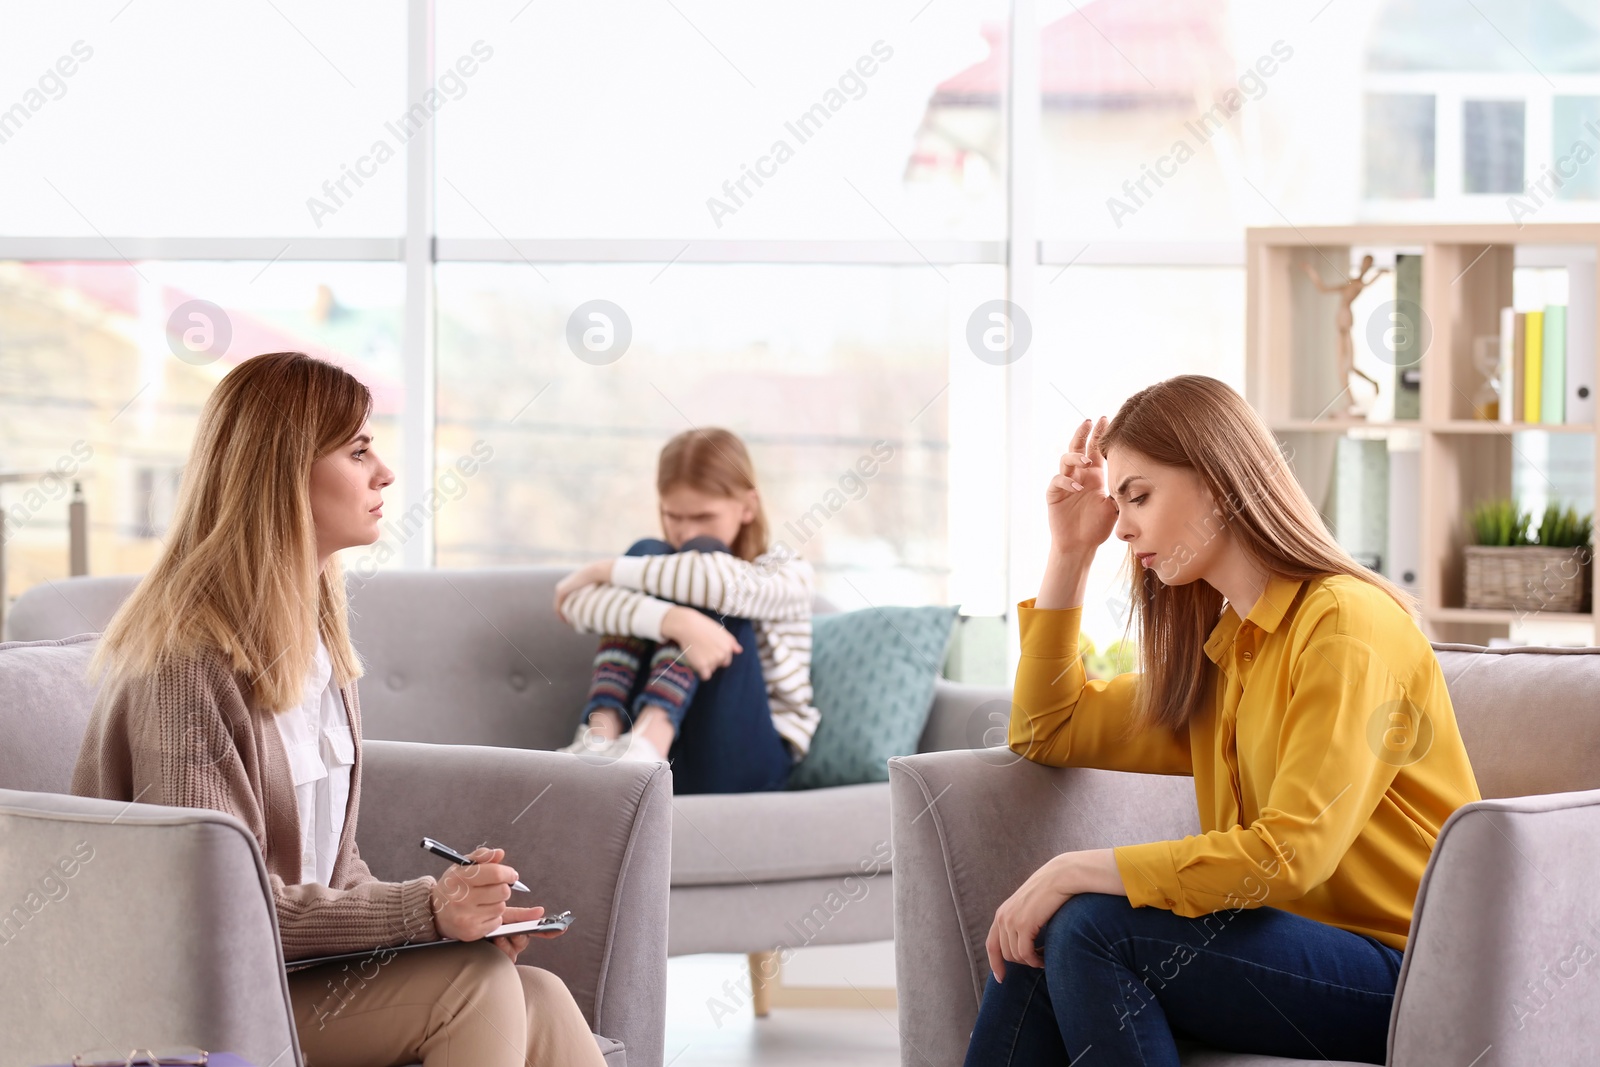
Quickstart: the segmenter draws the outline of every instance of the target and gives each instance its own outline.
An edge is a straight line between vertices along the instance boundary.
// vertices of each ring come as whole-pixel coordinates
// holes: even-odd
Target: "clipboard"
[[[285,973],[291,973],[317,966],[339,962],[373,961],[379,966],[388,960],[381,958],[401,951],[462,943],[454,939],[445,938],[431,941],[414,942],[374,949],[294,960],[285,962]],[[522,933],[540,933],[552,931],[566,931],[575,920],[570,910],[535,920],[503,924],[485,935],[485,939]]]

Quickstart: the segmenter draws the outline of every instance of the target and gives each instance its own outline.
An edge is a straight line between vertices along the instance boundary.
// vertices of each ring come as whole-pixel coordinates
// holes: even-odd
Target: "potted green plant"
[[[1509,500],[1495,500],[1477,506],[1470,517],[1475,544],[1465,547],[1466,578],[1465,605],[1472,608],[1583,613],[1590,608],[1593,515],[1580,517],[1574,507],[1548,504],[1536,529],[1532,528],[1533,517]]]

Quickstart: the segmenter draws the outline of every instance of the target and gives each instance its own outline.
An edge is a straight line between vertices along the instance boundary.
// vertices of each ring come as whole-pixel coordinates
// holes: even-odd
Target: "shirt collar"
[[[1273,633],[1282,623],[1305,581],[1275,575],[1269,575],[1267,585],[1245,620],[1241,621],[1230,603],[1205,643],[1204,651],[1212,661],[1220,664],[1222,655],[1231,643],[1242,625],[1249,624],[1267,633]]]

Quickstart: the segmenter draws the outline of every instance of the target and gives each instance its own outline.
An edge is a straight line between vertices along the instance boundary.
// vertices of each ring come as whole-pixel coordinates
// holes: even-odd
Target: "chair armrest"
[[[1444,1063],[1470,1063],[1492,1045],[1495,1052],[1482,1063],[1572,1063],[1589,1061],[1600,1042],[1600,1018],[1594,1011],[1596,982],[1600,980],[1600,911],[1594,904],[1600,877],[1600,790],[1473,802],[1455,811],[1442,828],[1420,884],[1391,1019],[1388,1062],[1396,1067]]]
[[[625,1042],[629,1065],[660,1065],[663,1056],[672,787],[667,764],[593,760],[566,753],[372,740],[363,743],[362,807],[357,828],[358,849],[375,876],[387,881],[441,873],[447,864],[418,847],[425,834],[466,852],[482,843],[502,847],[531,893],[513,895],[518,906],[543,905],[552,912],[570,909],[577,919],[559,939],[534,939],[519,962],[545,968],[562,977],[596,1033]]]
[[[69,1062],[74,1053],[111,1044],[123,1048],[156,1044],[191,1044],[236,1052],[253,1063],[301,1066],[268,876],[254,837],[240,820],[220,812],[83,798],[69,795],[0,790],[0,1018],[0,1067]]]
[[[984,944],[996,907],[1047,859],[1063,852],[1179,838],[1200,832],[1192,778],[1046,766],[1030,763],[1003,747],[913,755],[889,760],[895,903],[895,944],[902,1060],[905,1065],[959,1065],[963,1060],[988,969]]]
[[[1010,712],[1012,690],[1008,687],[985,687],[950,681],[941,677],[937,679],[930,713],[918,745],[919,753],[1003,745]]]

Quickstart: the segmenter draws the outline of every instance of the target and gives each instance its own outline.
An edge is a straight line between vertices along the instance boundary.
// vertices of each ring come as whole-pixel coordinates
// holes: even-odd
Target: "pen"
[[[470,859],[449,847],[429,837],[422,837],[421,842],[421,847],[432,853],[459,865],[475,865],[475,861]],[[529,892],[528,887],[519,880],[512,883],[512,888],[521,892]]]

